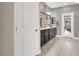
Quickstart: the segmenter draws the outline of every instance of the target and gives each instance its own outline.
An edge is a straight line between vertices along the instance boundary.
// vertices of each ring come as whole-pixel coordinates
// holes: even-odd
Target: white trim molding
[[[79,37],[73,37],[73,39],[75,39],[79,40]]]
[[[56,35],[56,37],[64,37],[61,35]]]
[[[26,56],[35,56],[40,54],[41,53],[41,49],[37,51],[32,52],[34,53],[30,53],[27,55],[23,55]]]
[[[79,40],[79,37],[70,37],[73,39]],[[60,35],[56,35],[56,37],[65,37],[61,35]]]

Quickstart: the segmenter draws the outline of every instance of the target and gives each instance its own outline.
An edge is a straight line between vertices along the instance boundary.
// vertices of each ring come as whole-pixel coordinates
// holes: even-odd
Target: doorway
[[[74,37],[74,13],[72,12],[68,12],[70,13],[62,13],[62,36],[65,37]]]

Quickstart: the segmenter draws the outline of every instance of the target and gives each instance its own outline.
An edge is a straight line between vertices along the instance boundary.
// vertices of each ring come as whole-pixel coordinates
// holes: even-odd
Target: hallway
[[[79,56],[79,40],[68,38],[57,38],[59,37],[55,38],[47,43],[47,44],[42,47],[42,53],[39,55],[46,56]]]

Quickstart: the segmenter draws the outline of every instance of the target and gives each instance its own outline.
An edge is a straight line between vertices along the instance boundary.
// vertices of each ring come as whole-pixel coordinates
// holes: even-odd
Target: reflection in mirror
[[[70,15],[66,15],[65,17],[64,15],[64,26],[65,24],[64,29],[64,34],[66,35],[70,35],[71,33],[71,16]]]

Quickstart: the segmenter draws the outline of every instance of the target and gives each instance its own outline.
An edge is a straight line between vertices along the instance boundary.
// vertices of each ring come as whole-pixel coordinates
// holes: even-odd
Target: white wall
[[[13,55],[13,42],[14,44],[13,39],[13,20],[14,20],[13,16],[14,18],[13,13],[13,3],[5,2],[4,3],[0,2],[0,23],[1,21],[0,26],[0,32],[1,30],[0,34],[1,38],[0,36],[0,50],[1,48],[0,52],[1,51],[0,55],[5,56],[6,56],[9,55],[7,56]]]

